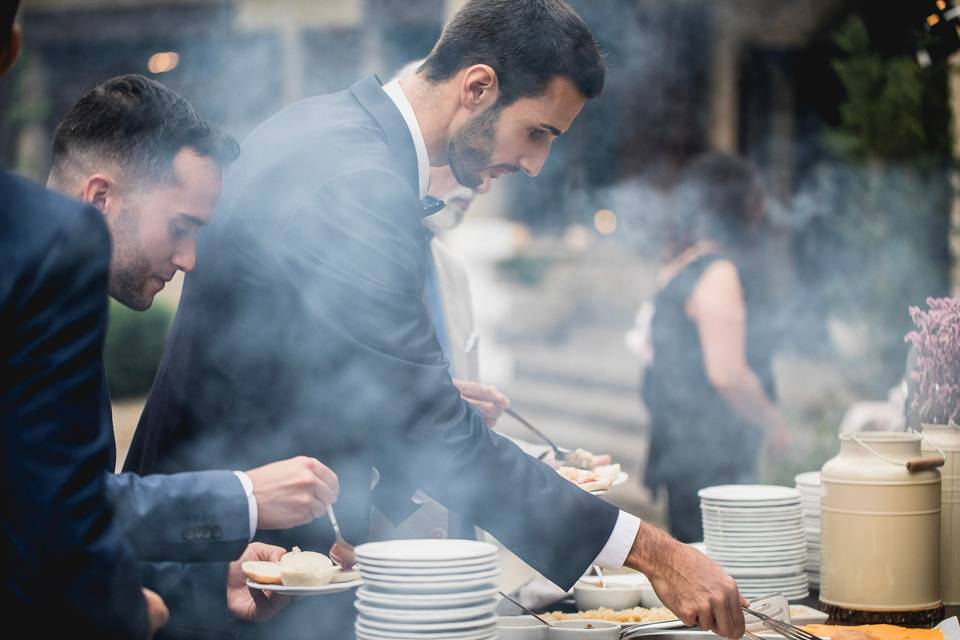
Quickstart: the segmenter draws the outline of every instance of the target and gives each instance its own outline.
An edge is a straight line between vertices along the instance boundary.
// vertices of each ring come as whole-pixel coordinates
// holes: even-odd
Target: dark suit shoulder
[[[0,277],[0,300],[5,300],[10,293],[8,288],[20,277],[36,272],[40,265],[52,259],[100,262],[105,269],[109,262],[110,238],[102,215],[95,209],[55,193],[27,179],[7,173],[0,173],[0,246],[5,259],[4,275]]]
[[[361,171],[378,171],[402,177],[403,170],[388,144],[384,133],[373,117],[364,110],[349,91],[306,99],[289,106],[260,125],[243,141],[241,157],[228,173],[219,211],[228,217],[245,212],[259,216],[267,213],[262,206],[250,206],[264,200],[269,193],[270,215],[282,218],[300,206],[310,194],[331,180]],[[367,188],[379,185],[375,182],[367,184]],[[409,189],[412,198],[417,196]]]

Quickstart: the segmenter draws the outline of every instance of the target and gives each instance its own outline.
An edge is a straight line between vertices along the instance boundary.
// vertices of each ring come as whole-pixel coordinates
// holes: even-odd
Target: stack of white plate
[[[364,544],[355,549],[364,585],[357,593],[356,607],[359,613],[356,624],[357,640],[379,640],[383,638],[409,639],[494,640],[497,636],[495,608],[499,571],[497,547],[489,543],[466,540],[402,540]]]
[[[803,599],[808,596],[808,581],[805,569],[807,549],[800,492],[795,488],[767,485],[725,485],[705,488],[699,491],[706,553],[722,565],[737,582],[742,594],[751,599],[779,593],[789,600]]]
[[[821,545],[821,483],[819,471],[800,473],[795,477],[796,487],[801,493],[804,527],[807,544],[807,551],[806,572],[810,586],[819,588],[820,580]]]

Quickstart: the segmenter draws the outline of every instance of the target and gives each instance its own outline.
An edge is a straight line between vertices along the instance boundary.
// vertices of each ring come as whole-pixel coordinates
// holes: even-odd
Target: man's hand
[[[331,549],[329,555],[332,560],[337,564],[341,566],[344,571],[349,571],[356,565],[356,556],[353,547],[347,543],[335,543]]]
[[[159,630],[166,625],[169,619],[169,612],[164,602],[158,594],[146,588],[141,588],[145,599],[148,617],[148,621],[149,633],[148,640],[152,640]]]
[[[720,566],[695,549],[679,542],[655,527],[643,522],[626,562],[628,566],[646,574],[662,602],[687,625],[695,625],[724,637],[739,640],[744,634],[745,626],[742,606],[747,602],[740,596],[736,583]]]
[[[339,492],[338,478],[331,470],[314,458],[301,456],[266,465],[246,472],[254,487],[254,496],[258,504],[258,529],[287,529],[308,523],[324,514],[328,506],[335,503]]]
[[[239,620],[257,622],[264,622],[269,620],[278,612],[289,604],[289,597],[272,592],[266,592],[259,589],[252,589],[246,586],[246,578],[242,570],[242,562],[247,561],[271,561],[278,562],[286,552],[285,548],[254,542],[248,546],[238,560],[230,563],[227,578],[227,605],[230,615]]]
[[[494,427],[502,412],[510,406],[509,399],[494,387],[475,382],[453,379],[453,382],[460,392],[462,398],[470,404],[480,413],[488,427]]]

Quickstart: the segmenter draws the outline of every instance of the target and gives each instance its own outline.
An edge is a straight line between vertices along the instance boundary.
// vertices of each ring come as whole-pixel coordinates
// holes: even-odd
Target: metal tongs
[[[559,447],[549,438],[511,408],[507,407],[503,412],[515,419],[531,431],[552,448],[557,461],[563,461],[568,454],[572,453],[572,450]],[[541,460],[546,454],[546,453],[539,457]]]
[[[789,640],[823,640],[822,638],[792,624],[778,620],[767,615],[751,609],[747,607],[743,607],[744,611],[758,618],[765,627]]]

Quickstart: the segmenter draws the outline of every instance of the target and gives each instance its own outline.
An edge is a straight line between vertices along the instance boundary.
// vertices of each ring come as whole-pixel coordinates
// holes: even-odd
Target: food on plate
[[[609,465],[612,461],[611,456],[607,454],[600,455],[596,455],[582,448],[578,448],[565,456],[564,461],[569,466],[587,470],[593,470],[598,466]]]
[[[259,584],[271,584],[278,585],[282,584],[280,568],[280,564],[276,562],[262,561],[244,561],[241,566],[243,572],[248,579]]]
[[[620,623],[656,622],[676,619],[675,615],[665,607],[649,609],[641,607],[634,607],[629,609],[615,610],[606,608],[602,608],[574,613],[565,613],[558,611],[543,614],[542,617],[548,620],[555,621],[584,619],[585,620],[601,620]]]
[[[283,585],[288,586],[323,586],[330,583],[336,570],[332,562],[326,555],[316,552],[300,550],[298,546],[291,551],[283,555],[280,561],[280,572]]]
[[[360,573],[356,570],[345,570],[340,567],[336,567],[336,570],[333,575],[332,582],[337,583],[349,582],[360,579]]]
[[[944,634],[939,629],[919,629],[903,627],[892,625],[881,624],[879,625],[843,626],[827,625],[806,625],[802,628],[818,636],[835,640],[944,640]]]
[[[594,471],[565,466],[556,469],[557,473],[569,481],[575,484],[585,491],[591,492],[608,490],[612,485],[612,480],[606,478],[602,478]]]

